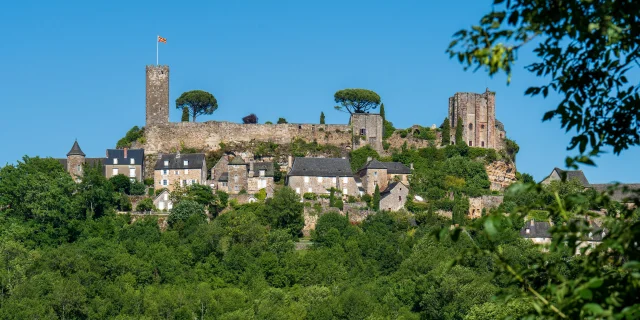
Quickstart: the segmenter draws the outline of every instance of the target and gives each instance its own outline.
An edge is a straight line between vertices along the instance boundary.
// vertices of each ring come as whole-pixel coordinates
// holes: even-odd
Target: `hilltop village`
[[[106,178],[127,177],[138,191],[130,210],[143,203],[141,211],[163,214],[173,209],[175,198],[172,194],[194,185],[208,186],[213,194],[224,194],[231,205],[262,201],[271,197],[278,188],[289,187],[305,201],[305,235],[314,229],[318,216],[332,209],[348,216],[352,223],[358,223],[377,210],[396,211],[403,210],[416,211],[428,209],[455,220],[479,218],[483,213],[502,205],[504,189],[521,178],[515,167],[516,144],[507,138],[504,125],[496,119],[495,93],[488,90],[482,93],[456,93],[448,100],[448,116],[439,127],[415,125],[407,129],[395,129],[382,113],[351,113],[348,124],[294,124],[290,123],[244,124],[220,121],[169,123],[169,66],[146,66],[146,123],[143,129],[135,127],[120,141],[116,149],[107,149],[105,158],[88,158],[83,152],[78,141],[74,142],[66,158],[58,159],[76,181],[81,181],[84,165],[101,166]],[[545,181],[561,180],[560,169],[555,169]],[[530,235],[529,231],[523,231],[523,237]],[[454,215],[462,210],[463,217]]]

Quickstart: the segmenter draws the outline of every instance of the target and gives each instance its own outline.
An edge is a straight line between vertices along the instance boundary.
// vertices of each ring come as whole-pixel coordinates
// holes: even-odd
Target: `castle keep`
[[[503,141],[506,136],[503,124],[495,118],[495,92],[491,92],[487,89],[484,93],[480,94],[463,92],[459,92],[449,99],[448,117],[451,125],[451,140],[453,144],[455,140],[455,129],[459,120],[462,122],[463,132],[463,141],[469,146],[486,148],[503,149],[505,145]]]
[[[144,150],[148,154],[164,153],[179,150],[183,147],[210,150],[218,149],[222,143],[272,142],[280,144],[287,144],[292,142],[296,139],[302,139],[309,142],[315,141],[319,144],[326,144],[339,146],[346,149],[355,149],[368,145],[380,153],[382,152],[383,124],[382,117],[378,114],[361,113],[351,115],[351,125],[317,124],[242,124],[222,121],[209,121],[200,123],[188,122],[169,123],[169,66],[146,66],[146,117]]]

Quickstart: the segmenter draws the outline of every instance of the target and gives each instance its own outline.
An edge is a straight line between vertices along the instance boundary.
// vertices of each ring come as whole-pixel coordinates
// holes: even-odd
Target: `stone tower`
[[[151,65],[146,67],[146,127],[150,126],[169,123],[169,66],[161,66]]]
[[[353,142],[353,151],[361,147],[368,145],[379,153],[383,151],[382,143],[383,137],[383,120],[381,114],[357,113],[351,115],[352,136]]]
[[[78,182],[81,178],[83,174],[83,166],[85,162],[85,158],[86,156],[81,149],[78,143],[76,139],[71,149],[67,154],[67,170],[74,180],[74,181]]]
[[[455,130],[459,118],[462,122],[463,128],[463,140],[468,146],[497,149],[503,149],[503,140],[506,135],[503,125],[495,117],[495,92],[491,92],[488,88],[485,92],[480,94],[464,92],[455,93],[454,96],[449,98],[449,104],[448,115],[451,126],[451,142],[455,142]]]

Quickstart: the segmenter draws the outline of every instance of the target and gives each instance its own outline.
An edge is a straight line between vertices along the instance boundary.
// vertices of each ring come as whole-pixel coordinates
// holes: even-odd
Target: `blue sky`
[[[482,92],[488,87],[496,92],[497,118],[505,124],[508,135],[522,147],[517,160],[518,171],[531,173],[539,181],[556,166],[563,167],[569,137],[560,128],[559,121],[541,123],[542,114],[555,106],[556,98],[525,98],[524,89],[544,81],[527,73],[523,67],[534,58],[529,52],[521,52],[510,86],[502,75],[492,79],[482,72],[465,72],[460,65],[444,54],[453,33],[478,21],[481,15],[491,9],[490,1],[195,1],[25,1],[0,2],[0,96],[2,100],[0,113],[0,164],[13,163],[24,155],[64,157],[76,137],[87,156],[101,157],[134,125],[143,126],[145,115],[145,65],[155,63],[156,34],[166,37],[169,43],[160,45],[160,63],[171,67],[170,91],[171,119],[178,122],[180,113],[172,103],[184,90],[203,89],[215,95],[220,107],[213,115],[200,117],[199,121],[212,120],[238,121],[248,113],[256,113],[261,123],[284,117],[290,122],[315,123],[323,110],[329,123],[347,123],[347,115],[333,110],[333,93],[342,88],[367,88],[379,93],[385,104],[388,119],[397,127],[440,124],[446,115],[448,97],[459,91]],[[633,164],[640,155],[636,147],[618,156],[608,154],[597,160],[598,168],[584,168],[590,182],[640,182],[640,173]]]

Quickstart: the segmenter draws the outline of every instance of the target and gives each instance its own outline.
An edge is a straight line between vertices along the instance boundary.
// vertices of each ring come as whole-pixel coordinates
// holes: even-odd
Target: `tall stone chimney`
[[[150,126],[168,123],[169,121],[169,67],[165,65],[163,66],[149,65],[151,66],[146,66],[146,126]]]

